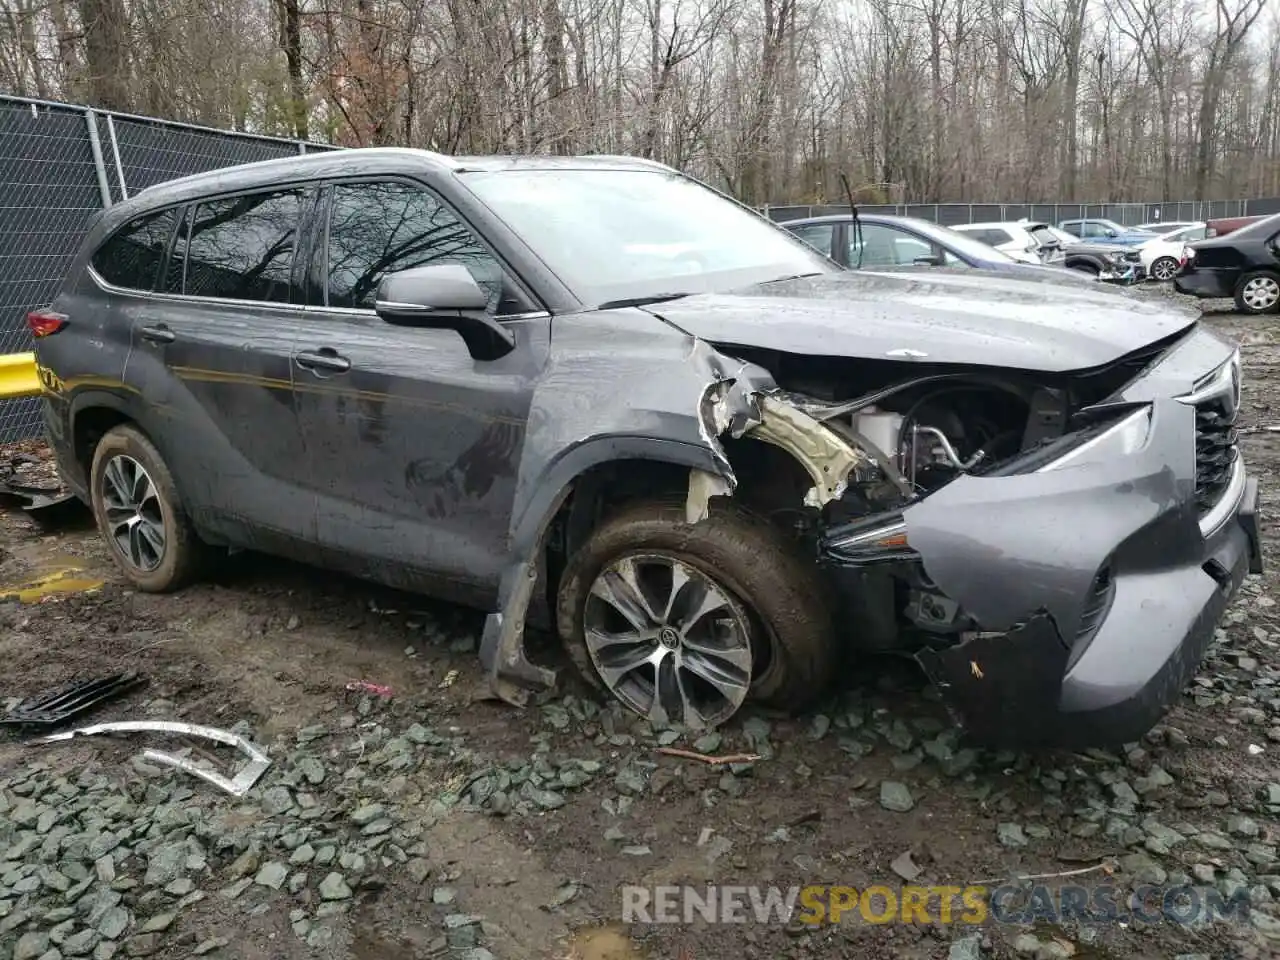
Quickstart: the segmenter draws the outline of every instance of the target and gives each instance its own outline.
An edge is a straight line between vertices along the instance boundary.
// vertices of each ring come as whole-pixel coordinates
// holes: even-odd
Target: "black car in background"
[[[1178,292],[1202,298],[1233,298],[1239,311],[1250,314],[1261,314],[1280,311],[1280,213],[1252,223],[1228,234],[1189,244],[1190,257],[1182,272],[1173,281]]]

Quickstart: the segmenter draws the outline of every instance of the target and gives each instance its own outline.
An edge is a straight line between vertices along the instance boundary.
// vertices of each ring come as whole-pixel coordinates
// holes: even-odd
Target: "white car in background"
[[[1023,224],[996,222],[975,223],[954,225],[951,229],[971,236],[975,239],[999,250],[1018,262],[1033,265],[1040,265],[1044,262],[1039,254],[1040,245]]]
[[[1156,281],[1169,281],[1179,272],[1186,260],[1186,245],[1192,242],[1205,239],[1207,235],[1207,225],[1203,222],[1193,222],[1180,225],[1138,246],[1141,261],[1146,270],[1147,276]]]
[[[1138,225],[1132,229],[1151,233],[1159,235],[1163,235],[1183,228],[1201,225],[1199,221],[1178,221],[1158,222],[1158,221]]]

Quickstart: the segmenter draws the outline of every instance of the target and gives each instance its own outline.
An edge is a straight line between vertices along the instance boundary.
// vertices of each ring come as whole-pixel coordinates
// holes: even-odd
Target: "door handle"
[[[147,325],[140,328],[140,334],[143,339],[152,342],[161,344],[175,342],[176,336],[170,328],[166,324]]]
[[[347,372],[351,366],[350,360],[339,355],[331,348],[326,347],[313,351],[307,351],[299,352],[295,357],[295,363],[300,367],[315,373],[322,371],[332,373],[340,373]]]

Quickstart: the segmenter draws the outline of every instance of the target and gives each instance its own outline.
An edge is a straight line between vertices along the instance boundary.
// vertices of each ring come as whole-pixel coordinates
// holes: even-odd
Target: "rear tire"
[[[140,591],[151,593],[172,592],[194,581],[206,567],[212,550],[200,540],[188,518],[168,467],[149,439],[137,428],[127,423],[110,429],[96,445],[90,473],[91,506],[101,535],[125,578]]]
[[[1259,270],[1244,274],[1237,284],[1234,296],[1236,307],[1240,312],[1253,315],[1259,315],[1277,311],[1280,307],[1280,276],[1267,270]]]
[[[1171,257],[1158,257],[1152,264],[1150,272],[1153,279],[1160,281],[1166,281],[1170,280],[1177,274],[1179,267],[1178,261]]]
[[[615,696],[634,711],[656,723],[679,722],[690,728],[713,727],[729,718],[744,700],[790,712],[802,711],[821,697],[835,670],[833,623],[817,565],[805,559],[777,528],[734,503],[712,503],[709,517],[693,525],[686,522],[683,503],[663,501],[630,504],[598,527],[568,563],[558,591],[557,614],[559,636],[576,667],[590,684]],[[673,613],[690,590],[699,599],[712,590],[721,590],[727,599],[714,618],[709,614],[688,623],[689,647],[672,637],[671,657],[660,648],[668,641],[658,635],[678,618],[641,616],[651,627],[653,647],[629,646],[642,655],[647,648],[663,658],[656,666],[643,661],[620,677],[615,651],[628,655],[613,638],[632,632],[626,624],[620,633],[600,627],[599,613],[619,610],[599,592],[614,593],[620,570],[628,569],[637,574],[627,582],[641,582],[640,571],[655,571],[641,585],[645,611],[664,605]],[[658,688],[665,663],[675,660],[681,706],[694,699],[688,683],[700,688],[703,673],[695,658],[709,645],[703,637],[694,638],[694,631],[711,620],[718,628],[745,613],[750,683],[734,675],[734,691],[718,709],[681,717],[664,705]],[[665,593],[653,583],[675,583],[678,576],[686,581],[684,594],[678,587]],[[685,571],[663,582],[663,564]],[[599,646],[601,636],[611,638],[603,651]],[[589,615],[594,639],[587,643]],[[696,600],[692,605],[715,610]]]

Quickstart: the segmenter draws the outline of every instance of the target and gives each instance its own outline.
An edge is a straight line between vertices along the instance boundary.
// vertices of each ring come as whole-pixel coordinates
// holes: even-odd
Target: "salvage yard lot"
[[[97,739],[37,748],[0,736],[0,960],[90,956],[294,958],[627,958],[942,957],[1263,957],[1279,949],[1280,851],[1280,541],[1268,521],[1280,503],[1280,409],[1280,332],[1271,320],[1212,313],[1210,323],[1244,343],[1244,451],[1261,487],[1266,576],[1249,579],[1195,685],[1146,742],[1126,754],[987,754],[964,749],[917,673],[899,664],[870,663],[816,714],[792,720],[750,713],[689,747],[707,753],[760,753],[759,763],[727,769],[663,755],[642,722],[587,695],[565,672],[566,688],[521,712],[487,698],[474,654],[482,615],[266,558],[235,556],[218,581],[159,598],[123,590],[96,535],[84,526],[49,534],[18,513],[0,514],[0,582],[7,591],[35,584],[27,603],[0,603],[1,703],[76,678],[140,668],[151,686],[105,709],[94,719],[174,719],[248,731],[274,763],[243,801],[138,760],[140,744]],[[887,884],[950,885],[1082,870],[1072,884],[1215,885],[1223,895],[1249,890],[1252,922],[1182,925],[868,925],[853,915],[837,926],[619,926],[622,884]],[[345,690],[354,679],[392,687],[391,699]]]

